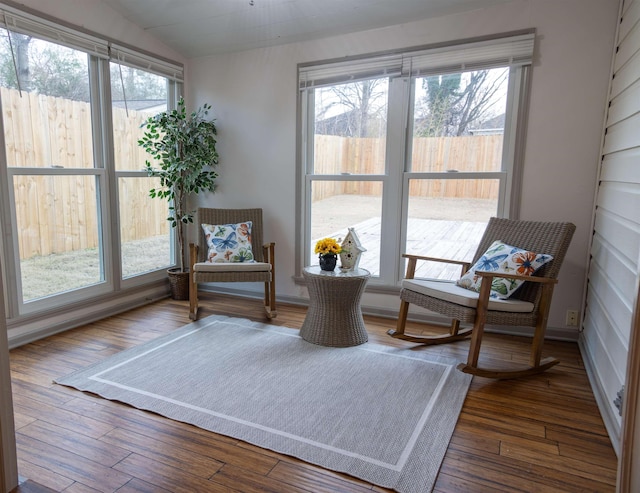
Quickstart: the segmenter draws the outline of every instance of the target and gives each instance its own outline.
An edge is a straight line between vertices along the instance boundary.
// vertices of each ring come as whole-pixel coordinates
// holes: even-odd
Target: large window
[[[517,214],[518,190],[518,126],[523,112],[534,37],[532,33],[450,46],[364,57],[347,61],[303,65],[299,67],[301,132],[299,141],[301,176],[299,201],[302,213],[300,241],[301,262],[298,268],[315,262],[313,248],[317,239],[324,237],[344,238],[350,226],[355,229],[366,251],[361,257],[360,266],[369,270],[374,277],[372,284],[394,286],[401,277],[404,267],[400,259],[403,252],[470,261],[490,216],[510,217]],[[422,264],[418,276],[445,279],[460,277],[459,268],[433,262]]]
[[[137,143],[144,133],[142,125],[147,118],[167,109],[168,93],[168,83],[167,78],[113,62],[110,64],[112,105],[114,159],[118,188],[120,249],[121,253],[122,277],[127,278],[169,266],[173,257],[171,247],[169,223],[166,219],[167,215],[166,202],[150,198],[148,191],[160,186],[158,177],[148,177],[143,165],[148,156]]]
[[[0,97],[2,126],[0,172],[3,239],[2,251],[5,258],[9,317],[36,312],[110,292],[163,275],[162,270],[172,265],[172,243],[167,221],[166,203],[150,200],[148,191],[154,185],[143,170],[146,156],[137,143],[144,119],[174,104],[180,86],[181,68],[79,32],[68,30],[8,8],[0,18]]]

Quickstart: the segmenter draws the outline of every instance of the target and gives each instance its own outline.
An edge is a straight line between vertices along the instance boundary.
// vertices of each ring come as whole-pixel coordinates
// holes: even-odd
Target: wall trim
[[[216,293],[234,295],[251,299],[262,299],[263,295],[262,292],[244,289],[234,288],[230,288],[222,286],[208,286],[200,285],[199,290],[203,292],[214,294]],[[574,328],[547,327],[546,338],[552,340],[556,340],[570,342],[577,342],[579,337],[579,332]],[[486,325],[486,331],[501,334],[518,336],[533,337],[534,331],[534,327],[511,327],[507,328],[503,327]],[[362,305],[361,309],[363,314],[385,318],[396,321],[398,313],[396,309],[382,308],[374,306]],[[308,306],[309,302],[307,297],[285,295],[276,297],[278,302],[301,306]],[[416,322],[441,322],[449,324],[444,318],[427,314],[413,314],[409,313],[408,320]],[[389,328],[394,328],[391,323]]]
[[[596,370],[596,366],[587,347],[581,334],[578,343],[587,375],[598,407],[616,455],[619,457],[621,444],[620,439],[620,427],[618,424],[618,420],[609,404],[603,383],[599,378],[600,374]]]
[[[168,281],[165,279],[160,282],[155,282],[146,286],[127,289],[108,296],[90,300],[85,300],[70,307],[66,305],[63,311],[52,312],[10,322],[8,332],[9,347],[10,349],[77,327],[91,323],[159,300],[168,297],[169,293]]]

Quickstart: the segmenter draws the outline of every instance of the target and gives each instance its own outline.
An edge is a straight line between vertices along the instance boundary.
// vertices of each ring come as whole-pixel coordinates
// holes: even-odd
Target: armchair
[[[550,357],[541,360],[542,349],[553,291],[563,261],[575,229],[574,224],[563,222],[539,222],[491,218],[471,263],[413,255],[402,255],[408,259],[406,273],[400,294],[401,302],[396,329],[387,332],[392,337],[426,345],[454,342],[471,336],[471,340],[467,363],[458,365],[458,369],[464,372],[491,378],[514,378],[542,372],[558,363],[557,359]],[[446,281],[414,279],[417,262],[426,260],[452,263],[460,265],[462,275],[483,256],[496,240],[553,259],[539,267],[531,276],[503,270],[495,272],[475,270],[475,281],[481,285],[477,292]],[[496,368],[485,368],[478,366],[479,355],[485,324],[535,327],[528,365]],[[427,324],[428,327],[448,328],[448,333],[434,336],[421,336],[404,333],[410,304],[414,304],[452,319],[450,326]],[[512,281],[525,281],[512,295],[503,300],[492,296],[492,286],[497,278],[504,279],[506,284]],[[459,323],[470,323],[471,327],[461,328]]]
[[[199,244],[190,243],[189,291],[190,309],[189,318],[196,321],[198,314],[198,284],[206,282],[264,282],[264,304],[265,314],[268,319],[277,317],[275,294],[275,243],[263,243],[262,209],[223,209],[199,208],[197,212]],[[226,259],[222,262],[215,262],[216,251],[212,252],[203,228],[202,224],[214,226],[219,225],[244,225],[251,221],[251,228],[245,236],[250,241],[251,247],[240,251],[235,257],[235,261],[228,261],[234,259]],[[241,261],[246,258],[247,250],[251,250],[250,254],[254,261]],[[233,243],[237,237],[235,233],[232,237],[226,238],[227,243]],[[218,240],[210,238],[210,242]]]

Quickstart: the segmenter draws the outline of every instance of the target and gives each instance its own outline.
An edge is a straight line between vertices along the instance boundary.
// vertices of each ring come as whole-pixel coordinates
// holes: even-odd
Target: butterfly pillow
[[[215,263],[248,262],[255,262],[252,250],[251,241],[251,235],[252,221],[242,222],[243,223],[218,225],[204,224],[201,225],[205,235],[208,247],[207,261]]]
[[[500,241],[495,241],[470,269],[455,283],[464,288],[474,291],[479,292],[482,278],[475,275],[475,271],[485,271],[523,275],[531,275],[542,266],[552,260],[552,256],[544,254],[538,254],[508,245]],[[507,299],[523,284],[524,280],[518,280],[495,277],[492,282],[490,295],[492,298]]]

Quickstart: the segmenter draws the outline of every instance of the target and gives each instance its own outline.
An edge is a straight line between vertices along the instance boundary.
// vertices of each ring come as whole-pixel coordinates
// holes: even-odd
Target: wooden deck
[[[453,221],[411,218],[409,224],[405,253],[457,260],[471,261],[487,224],[483,222],[461,221]],[[361,256],[360,267],[369,270],[374,276],[379,274],[381,224],[380,217],[368,219],[355,225],[354,228],[363,247],[368,250]],[[461,273],[460,266],[437,262],[419,262],[415,277],[420,277],[451,280],[459,279]],[[347,232],[343,230],[330,235],[334,238],[343,237]]]

